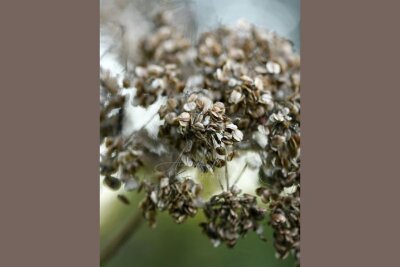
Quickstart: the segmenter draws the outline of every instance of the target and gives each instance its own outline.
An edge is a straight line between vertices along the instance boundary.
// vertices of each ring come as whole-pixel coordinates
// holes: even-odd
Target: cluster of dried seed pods
[[[138,183],[137,179],[135,175],[139,167],[143,166],[141,159],[143,152],[141,149],[136,148],[133,146],[126,146],[125,139],[120,136],[114,138],[112,137],[107,137],[105,140],[106,153],[103,154],[100,163],[100,173],[106,177],[104,181],[106,185],[115,190],[119,189],[118,183],[112,178],[114,174],[120,172],[119,182],[124,184],[126,190],[130,191],[138,188]],[[109,186],[114,183],[117,186]]]
[[[217,102],[213,103],[211,99],[201,94],[191,94],[187,99],[185,98],[178,100],[175,98],[168,99],[167,104],[160,109],[160,117],[166,121],[160,128],[159,137],[167,141],[171,144],[182,149],[181,161],[188,167],[196,166],[200,168],[204,171],[212,171],[214,167],[222,167],[225,163],[225,156],[228,154],[233,155],[229,148],[235,143],[242,141],[243,137],[243,133],[230,120],[225,114],[225,105],[221,102]]]
[[[269,223],[274,230],[274,245],[278,258],[286,258],[292,252],[298,263],[300,259],[300,186],[294,186],[295,188],[289,193],[279,195],[271,192],[266,188],[258,188],[257,193],[261,198],[263,202],[269,204],[270,214],[270,219]]]
[[[276,190],[280,191],[287,187],[300,183],[300,174],[299,170],[300,166],[300,125],[298,113],[299,107],[294,104],[287,101],[284,108],[281,104],[277,104],[264,127],[260,130],[265,131],[265,135],[258,133],[254,135],[258,144],[262,143],[264,144],[260,154],[263,160],[263,164],[260,170],[260,176],[263,181],[267,183]],[[290,106],[290,109],[285,106]]]
[[[221,243],[225,243],[229,247],[233,247],[239,238],[244,236],[249,231],[255,231],[264,240],[262,222],[264,218],[266,210],[258,206],[256,197],[248,194],[240,194],[240,191],[230,190],[214,196],[205,204],[204,210],[207,220],[199,225],[203,228],[203,232],[211,239],[215,246],[217,246]]]
[[[121,133],[123,120],[124,116],[124,108],[126,100],[125,96],[120,94],[121,89],[116,79],[112,77],[108,73],[104,73],[100,79],[101,90],[100,107],[100,140],[103,141],[105,137],[113,137],[118,135]]]
[[[180,77],[180,70],[178,69],[176,64],[168,64],[163,66],[152,64],[145,67],[136,67],[135,72],[135,79],[134,84],[136,91],[135,104],[142,106],[147,107],[155,102],[160,96],[165,96],[181,94],[184,88],[184,84]]]
[[[215,99],[230,104],[226,111],[233,117],[247,119],[242,127],[248,129],[249,123],[252,129],[264,120],[264,116],[271,111],[276,100],[285,100],[289,97],[293,98],[298,95],[300,74],[300,58],[293,50],[291,42],[271,32],[265,31],[245,22],[241,22],[235,27],[222,27],[211,32],[204,33],[200,38],[197,48],[197,63],[202,67],[200,71],[203,75],[203,87],[213,91]]]
[[[193,49],[189,40],[185,38],[183,33],[179,31],[175,25],[173,25],[173,17],[169,16],[169,13],[165,12],[155,15],[154,22],[152,33],[144,37],[141,41],[140,46],[141,58],[138,65],[146,65],[150,63],[159,64],[171,64],[184,65],[188,60],[193,52]]]
[[[153,183],[143,182],[139,189],[145,191],[145,198],[141,201],[139,205],[142,210],[143,215],[151,227],[155,227],[157,211],[163,211],[167,210],[176,223],[182,223],[189,217],[195,216],[200,205],[201,205],[201,201],[199,195],[202,189],[201,185],[197,184],[193,180],[189,179],[180,180],[174,177],[170,178],[162,175],[157,184]]]

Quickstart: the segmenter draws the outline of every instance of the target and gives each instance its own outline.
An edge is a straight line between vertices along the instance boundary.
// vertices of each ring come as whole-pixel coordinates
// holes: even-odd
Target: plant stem
[[[130,145],[134,139],[133,138],[135,135],[136,134],[145,128],[156,116],[157,114],[158,116],[158,110],[157,112],[153,114],[147,122],[143,124],[140,128],[129,135],[126,139],[126,143],[124,145],[125,149],[128,145]]]
[[[129,220],[123,228],[115,236],[106,246],[101,252],[100,261],[100,265],[103,266],[115,255],[118,251],[140,227],[142,222],[142,216],[140,212],[136,212]]]
[[[226,183],[227,191],[231,190],[230,189],[229,182],[228,165],[228,162],[226,154],[225,156],[225,175]]]
[[[244,172],[248,166],[247,163],[246,163],[238,176],[235,180],[232,186],[232,187],[235,186],[240,179]]]

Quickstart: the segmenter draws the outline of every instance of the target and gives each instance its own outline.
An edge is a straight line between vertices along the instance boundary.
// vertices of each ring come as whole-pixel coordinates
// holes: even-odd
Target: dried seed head
[[[240,190],[234,188],[229,192],[224,192],[218,195],[213,196],[204,208],[204,212],[207,218],[207,221],[200,224],[203,229],[203,231],[213,242],[218,244],[221,242],[225,243],[228,247],[233,247],[239,238],[245,236],[249,230],[258,231],[261,236],[260,227],[259,227],[265,215],[265,210],[259,207],[255,197],[246,194],[239,196]]]
[[[139,57],[132,81],[125,79],[120,88],[116,78],[105,75],[101,78],[100,133],[107,149],[100,162],[101,174],[108,178],[103,182],[116,189],[122,184],[127,191],[137,190],[146,194],[140,205],[144,217],[154,228],[157,213],[167,211],[176,223],[182,223],[189,217],[194,216],[199,208],[203,209],[207,219],[201,226],[214,245],[225,244],[232,248],[239,238],[251,230],[262,236],[262,221],[265,216],[265,210],[259,207],[255,196],[241,193],[241,189],[235,185],[205,201],[199,197],[202,186],[189,179],[178,179],[175,175],[188,167],[197,167],[200,171],[213,173],[213,169],[224,167],[243,150],[251,150],[256,154],[245,159],[250,170],[259,168],[260,180],[269,186],[257,189],[256,193],[269,208],[269,222],[274,231],[274,244],[278,257],[285,257],[291,252],[299,259],[299,227],[300,207],[299,203],[300,163],[300,57],[294,54],[291,43],[273,33],[261,30],[251,24],[240,22],[237,27],[222,27],[204,34],[192,45],[172,24],[172,19],[160,14],[155,18],[153,30],[141,40]],[[131,87],[137,89],[133,104],[148,107],[166,95],[168,99],[158,112],[161,120],[157,138],[143,138],[143,130],[126,137],[121,134],[126,115],[127,101],[120,91]],[[156,173],[139,181],[135,176],[141,166],[153,167],[154,159],[172,163],[160,174]],[[128,198],[120,195],[119,200],[128,203]],[[121,173],[121,177],[115,177],[117,173]]]
[[[173,179],[165,177],[160,180],[159,185],[146,185],[145,188],[147,194],[140,204],[144,218],[146,218],[151,226],[155,226],[155,214],[159,211],[168,210],[169,213],[177,223],[181,223],[186,220],[186,218],[195,216],[198,208],[197,204],[199,195],[201,191],[201,186],[195,183],[193,180],[187,179],[180,181],[174,178]]]

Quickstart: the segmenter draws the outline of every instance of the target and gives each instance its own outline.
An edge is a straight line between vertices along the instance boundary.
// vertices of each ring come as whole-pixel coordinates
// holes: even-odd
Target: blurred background
[[[145,221],[127,242],[109,262],[103,266],[112,267],[123,267],[127,266],[138,267],[242,267],[253,267],[294,266],[294,261],[291,255],[286,260],[280,260],[276,259],[272,245],[272,236],[266,224],[265,228],[268,241],[266,242],[261,241],[255,233],[250,233],[243,239],[238,241],[237,245],[232,250],[222,245],[215,248],[207,237],[201,233],[201,229],[198,226],[204,215],[200,212],[195,218],[191,219],[180,225],[174,223],[168,214],[159,214],[156,228],[152,229],[147,226]],[[112,201],[112,211],[107,221],[101,227],[102,237],[101,235],[102,242],[108,242],[115,232],[127,221],[127,214],[137,213],[136,205],[132,205],[140,199],[136,196],[131,197],[132,203],[129,207],[117,201]]]
[[[147,22],[155,10],[165,9],[174,13],[174,18],[183,28],[188,37],[195,38],[201,33],[221,25],[232,25],[240,19],[244,19],[260,27],[274,31],[293,42],[296,50],[300,50],[300,0],[148,0],[100,0],[100,66],[114,74],[123,75],[124,68],[121,62],[121,51],[133,51],[129,56],[134,57],[135,46],[142,35],[146,33]],[[272,236],[266,224],[267,242],[261,241],[255,234],[251,233],[238,243],[234,249],[229,249],[224,246],[214,248],[209,239],[202,233],[198,225],[204,216],[201,211],[196,218],[190,219],[182,225],[176,225],[168,215],[159,214],[157,226],[154,230],[150,228],[144,222],[126,243],[105,266],[110,267],[123,267],[127,266],[144,267],[184,267],[191,266],[224,267],[295,266],[292,256],[282,261],[275,258],[272,242]],[[119,192],[115,192],[103,186],[100,181],[100,227],[101,249],[108,244],[125,224],[129,218],[138,212],[137,204],[142,197],[136,193],[124,194],[131,200],[131,205],[127,206],[118,201],[117,196]],[[138,109],[137,114],[144,114],[142,110]]]

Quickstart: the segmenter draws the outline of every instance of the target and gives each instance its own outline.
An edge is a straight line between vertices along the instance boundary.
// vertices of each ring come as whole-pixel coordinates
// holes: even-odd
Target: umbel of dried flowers
[[[127,191],[139,191],[145,195],[139,206],[144,217],[153,228],[156,224],[157,212],[168,212],[176,223],[182,223],[202,210],[206,219],[200,225],[204,233],[215,245],[222,243],[232,247],[251,230],[255,232],[263,239],[263,226],[268,225],[274,230],[274,244],[277,256],[284,259],[291,252],[299,263],[300,253],[300,95],[300,58],[293,50],[292,42],[242,21],[233,27],[221,27],[201,35],[195,43],[190,42],[177,29],[165,14],[161,13],[156,16],[153,29],[140,43],[140,58],[134,64],[136,68],[127,70],[127,76],[122,83],[102,70],[100,81],[101,88],[100,111],[100,137],[106,151],[101,155],[100,169],[105,184],[117,190],[122,184]],[[161,120],[157,138],[152,137],[143,129],[126,135],[122,132],[129,105],[150,106],[160,99],[164,99],[164,103],[159,109],[157,114]],[[248,161],[245,167],[259,169],[260,187],[251,194],[246,194],[236,185],[242,174],[232,174],[239,178],[229,186],[228,163],[246,151],[252,151],[258,155],[256,159]],[[219,181],[220,189],[207,198],[202,195],[202,185],[193,177],[182,178],[179,174],[188,168],[196,168]],[[221,181],[213,173],[220,168],[225,169],[225,181]],[[144,178],[137,174],[141,168],[154,171]],[[131,103],[124,94],[133,89],[136,93]]]

